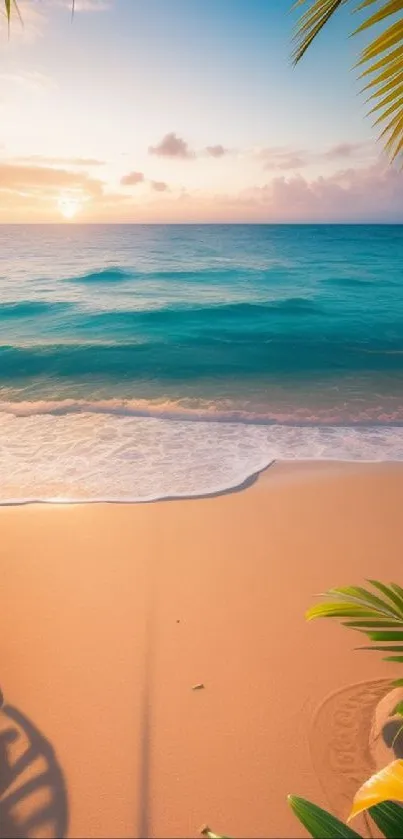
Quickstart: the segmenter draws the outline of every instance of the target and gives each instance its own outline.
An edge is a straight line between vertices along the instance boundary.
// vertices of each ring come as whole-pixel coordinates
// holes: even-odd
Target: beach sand
[[[1,540],[0,683],[7,704],[0,733],[10,705],[26,716],[42,733],[55,752],[67,786],[69,837],[193,837],[203,823],[232,837],[298,837],[306,835],[287,807],[287,793],[299,794],[346,815],[352,792],[372,767],[368,741],[374,709],[397,670],[374,653],[354,651],[361,638],[331,622],[304,623],[304,612],[317,593],[335,585],[362,584],[365,578],[402,581],[403,529],[403,467],[395,464],[320,464],[274,465],[247,489],[213,498],[132,505],[33,505],[0,509]]]

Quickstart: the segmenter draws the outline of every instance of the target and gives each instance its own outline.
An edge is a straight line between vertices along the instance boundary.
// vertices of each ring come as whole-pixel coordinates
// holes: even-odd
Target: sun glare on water
[[[61,214],[66,220],[70,220],[74,218],[81,208],[81,204],[79,200],[71,197],[61,196],[58,201],[58,208]]]

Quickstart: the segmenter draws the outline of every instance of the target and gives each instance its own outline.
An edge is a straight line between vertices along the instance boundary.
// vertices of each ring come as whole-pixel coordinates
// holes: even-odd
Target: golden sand
[[[68,801],[68,837],[194,837],[203,823],[234,837],[297,837],[306,835],[286,805],[287,792],[303,795],[345,816],[352,788],[363,780],[372,766],[368,735],[375,707],[396,671],[375,653],[356,652],[358,637],[331,622],[305,623],[303,615],[317,593],[337,584],[362,583],[367,576],[402,582],[403,530],[403,468],[397,465],[303,464],[269,468],[250,489],[213,498],[133,505],[31,506],[0,509],[1,540],[0,683],[6,703],[34,724],[54,752],[66,786]],[[40,762],[52,761],[52,750],[44,756],[40,752],[23,771],[36,774]],[[0,726],[0,734],[19,722],[7,716],[7,705]],[[52,835],[52,827],[36,824],[37,836]],[[45,790],[31,791],[31,807]]]

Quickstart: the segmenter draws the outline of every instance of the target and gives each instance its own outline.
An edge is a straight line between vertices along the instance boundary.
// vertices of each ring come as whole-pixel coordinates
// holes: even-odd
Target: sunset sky
[[[396,168],[388,168],[366,114],[353,66],[363,39],[347,37],[357,23],[344,8],[295,70],[290,63],[290,43],[295,15],[289,14],[291,0],[77,0],[77,14],[71,24],[68,0],[19,0],[25,29],[15,19],[8,42],[6,20],[1,22],[0,37],[0,222],[188,222],[403,221],[403,180]]]

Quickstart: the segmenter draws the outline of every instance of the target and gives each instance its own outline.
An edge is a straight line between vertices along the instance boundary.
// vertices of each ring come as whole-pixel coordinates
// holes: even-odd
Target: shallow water
[[[403,227],[391,226],[66,226],[0,227],[0,500],[39,498],[100,499],[143,499],[207,493],[233,486],[274,459],[327,458],[359,460],[403,460]]]

